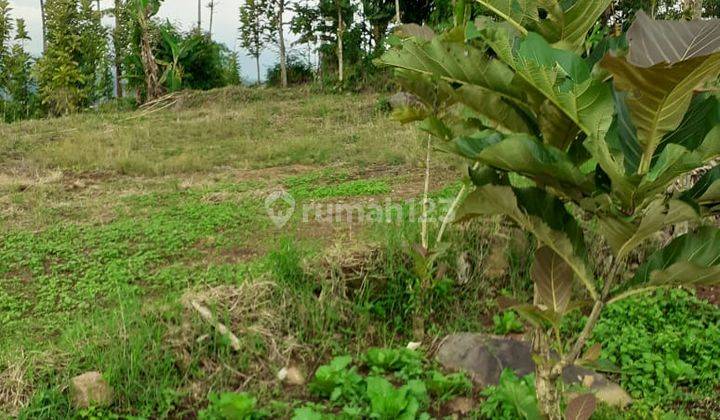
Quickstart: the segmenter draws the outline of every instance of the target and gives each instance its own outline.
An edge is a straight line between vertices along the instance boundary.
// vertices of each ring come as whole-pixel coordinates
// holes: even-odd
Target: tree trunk
[[[341,83],[344,79],[343,58],[343,43],[344,23],[342,17],[341,8],[338,4],[338,28],[337,33],[338,41],[337,39],[338,47],[337,55],[338,59],[338,78]]]
[[[283,88],[286,88],[288,84],[287,75],[287,69],[286,54],[284,38],[283,27],[283,17],[285,4],[285,0],[278,0],[278,14],[277,18],[278,24],[278,36],[280,56],[281,84]]]
[[[141,58],[146,79],[147,96],[147,100],[152,100],[158,98],[162,93],[162,88],[159,82],[159,70],[156,59],[153,53],[148,24],[148,17],[144,16],[141,20]]]
[[[260,65],[259,59],[259,55],[257,55],[255,56],[256,60],[257,79],[257,84],[259,85],[261,84]]]
[[[122,58],[121,54],[122,46],[120,43],[120,38],[122,31],[121,15],[122,5],[122,0],[115,0],[114,5],[115,25],[114,32],[114,48],[115,86],[116,94],[117,98],[123,98],[122,73]]]
[[[683,0],[683,9],[689,18],[695,20],[700,19],[702,16],[703,7],[702,4],[702,0]]]
[[[214,5],[215,5],[213,0],[211,0],[209,4],[210,11],[209,30],[209,35],[212,39],[213,20],[214,12]]]
[[[543,417],[552,420],[562,420],[560,401],[560,393],[558,381],[560,374],[552,371],[551,353],[546,332],[536,328],[534,333],[533,342],[533,350],[537,358],[535,376],[536,393],[538,401],[538,407]]]
[[[202,8],[201,4],[201,0],[198,0],[198,15],[197,26],[198,32],[201,32],[201,8]]]
[[[396,22],[398,25],[401,24],[400,5],[399,0],[395,0],[395,8],[396,12],[395,17]]]
[[[100,13],[101,10],[101,7],[100,0],[97,0],[97,9]]]
[[[44,0],[40,0],[41,18],[42,31],[43,53],[46,53],[47,48],[46,39],[46,18],[45,13]]]

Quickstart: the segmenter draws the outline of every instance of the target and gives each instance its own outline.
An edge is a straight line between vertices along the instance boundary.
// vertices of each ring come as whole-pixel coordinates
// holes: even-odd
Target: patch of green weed
[[[654,295],[623,300],[608,307],[594,331],[592,342],[602,343],[602,356],[621,368],[620,383],[635,399],[643,399],[646,404],[671,403],[682,396],[682,390],[691,390],[697,394],[714,393],[720,383],[720,341],[720,310],[714,306],[696,299],[691,293],[678,289],[658,292]]]

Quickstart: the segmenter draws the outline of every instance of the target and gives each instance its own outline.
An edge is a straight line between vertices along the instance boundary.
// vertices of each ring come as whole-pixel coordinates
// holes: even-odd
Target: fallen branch
[[[220,334],[228,339],[230,343],[231,348],[236,351],[240,351],[241,349],[240,341],[237,336],[230,331],[224,324],[215,321],[214,316],[208,308],[203,306],[199,302],[192,300],[190,304],[199,314],[203,320],[214,326],[214,327]]]

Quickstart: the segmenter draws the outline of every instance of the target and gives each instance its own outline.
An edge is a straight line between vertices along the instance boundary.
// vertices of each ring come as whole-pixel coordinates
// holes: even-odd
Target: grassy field
[[[324,95],[301,90],[255,90],[239,89],[187,94],[160,108],[131,112],[99,112],[57,119],[0,126],[0,326],[0,413],[25,418],[120,416],[191,418],[208,405],[209,396],[227,391],[247,391],[256,396],[270,418],[286,418],[306,400],[318,401],[303,387],[291,387],[276,379],[283,367],[297,367],[308,377],[336,355],[362,356],[370,347],[399,348],[413,340],[413,321],[418,315],[412,291],[416,281],[407,249],[420,240],[420,225],[408,214],[424,188],[423,138],[412,126],[400,126],[377,109],[378,95]],[[430,351],[444,334],[455,331],[492,331],[498,294],[528,298],[527,257],[532,246],[493,219],[450,228],[450,248],[442,259],[452,265],[449,278],[434,285],[428,304],[420,314],[427,333],[423,348]],[[67,381],[77,374],[100,370],[115,390],[115,402],[110,409],[74,411],[67,396]],[[437,200],[452,198],[460,188],[461,170],[457,162],[440,153],[433,154],[430,195]],[[336,204],[372,209],[387,202],[404,211],[391,222],[346,220]],[[294,198],[296,211],[281,228],[268,217],[267,195],[283,189]],[[703,323],[692,325],[698,335],[720,330],[718,309],[688,298],[690,306],[662,310],[682,312],[687,319],[702,306]],[[199,316],[192,303],[204,306],[239,338],[235,344]],[[333,217],[305,220],[300,208],[311,203]],[[715,366],[701,384],[711,390],[720,370]],[[702,358],[715,349],[711,345],[696,351]],[[708,400],[707,393],[700,393],[691,403]],[[431,235],[440,223],[430,222]],[[641,348],[652,355],[662,350]],[[672,328],[688,331],[685,323]]]
[[[208,391],[249,387],[264,395],[283,392],[272,380],[278,370],[292,361],[309,370],[332,354],[377,345],[403,344],[399,318],[388,323],[373,308],[369,298],[349,308],[341,295],[331,274],[334,268],[375,254],[381,241],[400,241],[402,237],[387,237],[386,229],[360,223],[303,222],[300,213],[281,229],[269,220],[263,200],[269,193],[282,187],[301,202],[336,202],[368,204],[387,197],[399,202],[418,196],[424,187],[420,138],[412,127],[402,127],[375,110],[377,96],[311,95],[304,91],[266,91],[234,90],[189,96],[165,111],[91,114],[0,127],[0,212],[2,220],[0,311],[1,409],[35,418],[71,413],[64,389],[70,377],[88,370],[101,370],[117,388],[117,412],[148,416],[192,413],[206,404]],[[203,321],[183,304],[192,296],[212,307],[219,317],[236,317],[226,322],[242,338],[243,352],[232,353]],[[433,180],[433,191],[451,194],[458,172],[445,162]],[[401,263],[390,258],[381,263],[388,270],[405,270]],[[241,314],[229,309],[239,305],[252,307]],[[402,319],[402,311],[390,309]]]

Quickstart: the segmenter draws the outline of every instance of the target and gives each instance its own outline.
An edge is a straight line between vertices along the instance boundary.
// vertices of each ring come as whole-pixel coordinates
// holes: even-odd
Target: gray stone
[[[446,368],[452,370],[465,371],[475,383],[483,387],[497,385],[502,371],[507,368],[512,369],[520,377],[534,372],[535,364],[531,356],[531,345],[527,342],[513,338],[473,333],[458,333],[446,337],[441,344],[436,356],[438,362]],[[623,407],[631,403],[632,399],[621,387],[600,374],[578,366],[569,366],[563,370],[563,381],[568,384],[583,384],[595,393],[598,399],[612,405]]]
[[[404,92],[398,92],[390,97],[388,101],[393,109],[406,108],[404,107],[417,108],[421,108],[424,106],[420,100],[414,95],[410,93]]]
[[[71,379],[70,386],[70,393],[73,403],[76,408],[99,407],[103,407],[111,405],[113,400],[113,390],[110,386],[104,379],[100,373],[95,371],[82,374]]]

